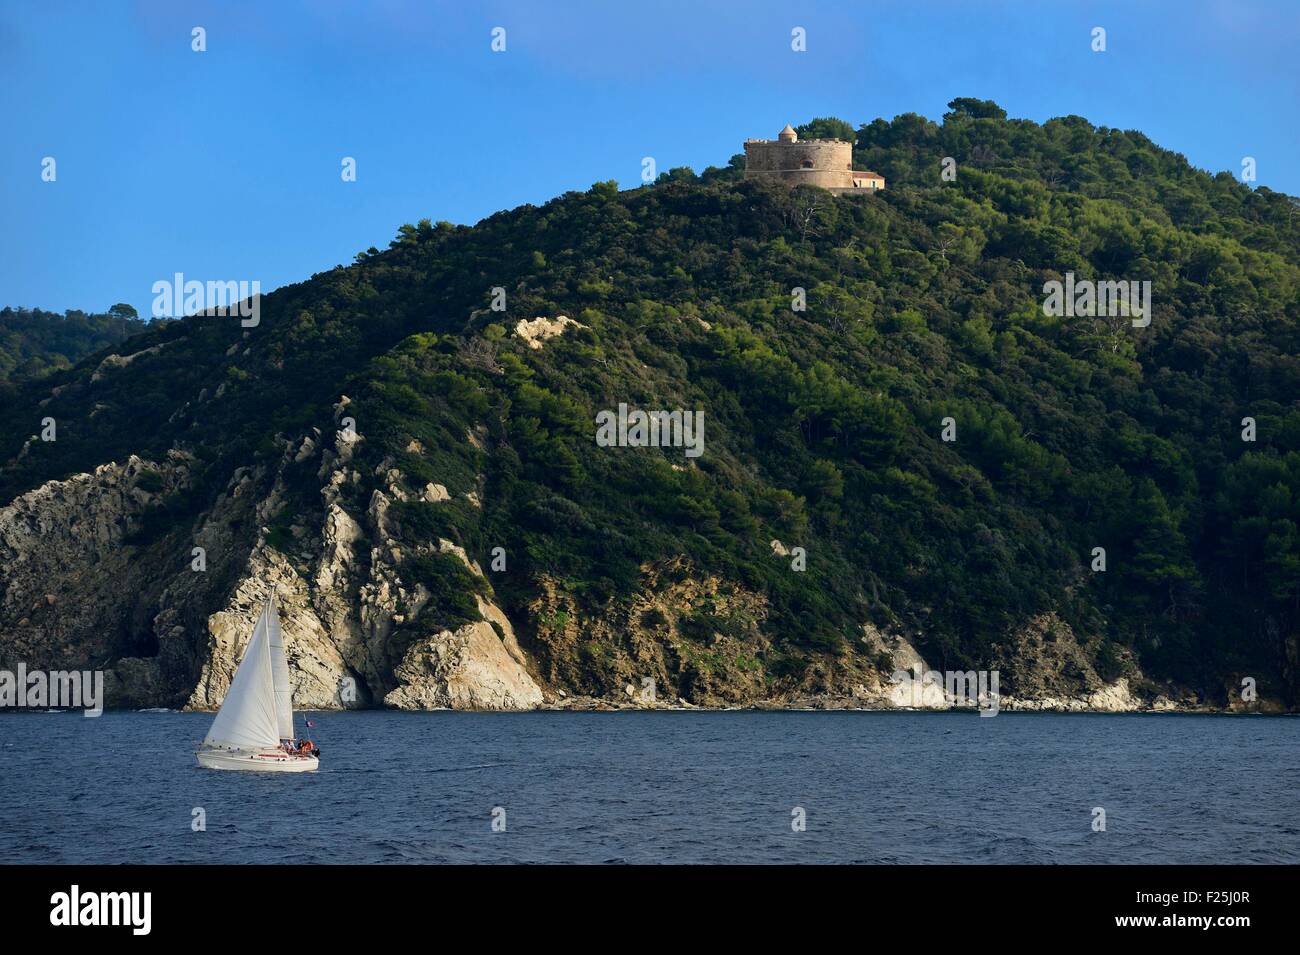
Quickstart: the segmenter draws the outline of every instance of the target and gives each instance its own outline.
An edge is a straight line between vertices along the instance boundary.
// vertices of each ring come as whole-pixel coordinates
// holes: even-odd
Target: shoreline
[[[762,703],[728,706],[617,703],[604,700],[578,700],[559,704],[547,704],[525,709],[461,709],[446,707],[419,709],[383,706],[295,710],[303,714],[334,714],[359,712],[503,714],[564,713],[625,713],[648,712],[682,713],[841,713],[890,714],[979,715],[979,711],[971,707],[908,707],[819,704],[812,702],[805,705],[766,705]],[[988,718],[1006,714],[1023,715],[1041,714],[1068,715],[1198,716],[1273,717],[1300,716],[1300,710],[1277,706],[1244,708],[1212,707],[1142,707],[1126,709],[1104,709],[1081,707],[1003,705]],[[215,715],[217,709],[154,707],[106,707],[100,713],[129,713],[163,715],[186,713]],[[0,713],[63,714],[82,712],[75,708],[47,708],[5,707]]]

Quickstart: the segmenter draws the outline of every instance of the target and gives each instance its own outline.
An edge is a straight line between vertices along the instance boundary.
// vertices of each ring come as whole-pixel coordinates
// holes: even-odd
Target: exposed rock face
[[[107,702],[119,706],[179,705],[212,710],[224,700],[266,595],[274,590],[279,604],[296,707],[304,709],[364,706],[382,702],[398,707],[532,708],[543,700],[507,617],[489,598],[478,597],[482,621],[422,636],[418,619],[430,595],[423,586],[403,579],[401,546],[391,538],[387,513],[394,500],[448,501],[451,495],[439,484],[411,493],[396,468],[384,471],[387,491],[375,491],[363,513],[350,511],[344,498],[360,477],[350,463],[361,436],[350,428],[339,428],[330,449],[317,433],[285,447],[281,473],[239,468],[208,510],[178,530],[156,518],[148,541],[138,533],[166,495],[186,488],[190,460],[176,451],[162,464],[134,458],[35,489],[0,510],[0,558],[6,569],[0,596],[0,663],[23,661],[39,667],[111,667],[106,674]],[[282,521],[285,497],[281,474],[288,462],[309,466],[318,455],[323,517],[317,529],[301,522],[273,532],[269,525]],[[474,574],[483,574],[461,549],[443,540],[438,548],[457,553]],[[341,418],[349,402],[345,398],[335,408]]]
[[[410,647],[394,673],[402,685],[385,696],[385,704],[403,709],[532,709],[543,702],[543,693],[527,671],[525,654],[519,646],[510,621],[494,603],[478,595],[477,604],[482,620],[466,624],[454,630],[444,630]],[[448,541],[440,540],[439,547],[442,552],[455,554],[474,575],[483,578],[483,572],[462,549]]]
[[[1127,678],[1122,677],[1114,682],[1084,695],[1069,697],[1045,697],[1030,699],[1007,697],[1002,702],[1002,707],[1011,710],[1031,711],[1100,712],[1129,712],[1142,709],[1149,709],[1156,712],[1165,712],[1177,709],[1175,704],[1163,697],[1148,706],[1132,692]]]
[[[1090,656],[1078,642],[1071,628],[1054,614],[1048,613],[1032,618],[1010,635],[999,655],[996,666],[1005,676],[1004,693],[1020,698],[1043,699],[1073,698],[1100,690],[1107,683],[1094,669]]]
[[[536,350],[541,349],[545,340],[562,334],[568,326],[582,327],[579,323],[566,316],[561,315],[552,320],[546,317],[538,317],[530,321],[521,319],[516,325],[515,333],[526,342],[529,348]]]
[[[756,594],[711,576],[697,574],[684,560],[674,559],[642,566],[642,589],[628,601],[612,602],[597,615],[585,615],[555,580],[542,579],[540,596],[529,606],[527,617],[533,631],[526,643],[547,683],[583,697],[615,698],[621,702],[672,703],[683,697],[706,705],[737,705],[755,702],[767,695],[759,658],[770,646],[759,626],[766,616],[766,601]],[[625,693],[630,684],[635,694]]]
[[[883,689],[882,701],[892,708],[944,709],[950,708],[952,704],[946,696],[943,681],[916,650],[914,646],[903,637],[895,636],[890,651],[892,666],[889,686]],[[896,673],[907,673],[910,680],[894,679]]]
[[[451,631],[445,630],[410,648],[396,672],[403,684],[384,698],[386,704],[402,709],[531,709],[544,702],[542,692],[523,667],[508,652],[502,640],[487,621],[477,621]]]
[[[126,367],[139,358],[156,354],[164,348],[166,344],[159,344],[128,355],[123,355],[115,353],[106,356],[96,369],[92,376],[92,381],[97,382],[113,372]]]
[[[0,510],[0,564],[4,569],[0,592],[0,664],[23,662],[44,668],[103,667],[105,663],[125,657],[143,657],[106,674],[106,690],[110,704],[123,698],[154,699],[165,681],[159,669],[175,664],[165,640],[159,640],[140,604],[140,596],[158,593],[157,569],[139,557],[145,546],[133,542],[150,507],[187,480],[189,461],[175,451],[166,462],[154,463],[132,456],[123,464],[110,463],[63,481],[52,481],[23,495]]]

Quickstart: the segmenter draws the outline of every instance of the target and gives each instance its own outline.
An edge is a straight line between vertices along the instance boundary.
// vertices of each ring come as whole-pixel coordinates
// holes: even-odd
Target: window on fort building
[[[810,159],[804,159],[802,162],[802,168],[810,169],[814,167],[814,162]]]

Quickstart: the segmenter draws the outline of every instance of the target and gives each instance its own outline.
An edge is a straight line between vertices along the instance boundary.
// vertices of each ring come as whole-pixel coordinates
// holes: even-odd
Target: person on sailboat
[[[303,752],[303,742],[294,737],[292,689],[279,613],[273,592],[267,598],[222,704],[196,757],[200,766],[211,769],[275,772],[313,772],[319,768],[318,749],[309,743],[310,752]]]

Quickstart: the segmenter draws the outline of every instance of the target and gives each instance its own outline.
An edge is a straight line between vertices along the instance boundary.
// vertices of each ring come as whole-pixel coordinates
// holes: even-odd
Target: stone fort
[[[776,178],[792,185],[805,184],[824,188],[836,194],[864,194],[877,192],[885,187],[884,177],[878,173],[852,169],[852,143],[835,139],[800,140],[795,130],[788,123],[775,140],[748,139],[744,144],[746,161],[745,178]]]

